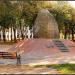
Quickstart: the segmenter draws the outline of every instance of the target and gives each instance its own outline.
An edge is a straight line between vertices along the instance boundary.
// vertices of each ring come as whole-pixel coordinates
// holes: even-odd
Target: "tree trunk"
[[[14,42],[17,42],[16,37],[16,30],[17,29],[13,28],[14,34]]]
[[[72,39],[74,42],[74,32],[73,28],[71,29],[72,33]]]
[[[11,28],[11,43],[12,41],[12,26]]]
[[[5,33],[5,28],[3,28],[3,41],[6,42]]]
[[[20,33],[19,34],[18,37],[19,35],[19,42],[20,40]],[[21,31],[20,30],[19,28],[19,32]]]
[[[22,39],[23,41],[24,37],[22,30],[21,29],[21,34]]]
[[[0,33],[0,41],[1,41],[1,33]],[[1,32],[1,31],[0,31]]]
[[[21,35],[22,41],[24,38],[24,36],[22,32],[22,27],[20,22],[20,27]]]
[[[68,38],[67,37],[67,31],[65,26],[65,28],[64,39]]]
[[[64,38],[65,40],[67,37],[67,33],[65,31]]]

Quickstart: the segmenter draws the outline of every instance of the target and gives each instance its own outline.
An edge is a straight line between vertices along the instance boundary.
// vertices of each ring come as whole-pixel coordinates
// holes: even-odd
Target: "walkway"
[[[71,63],[75,63],[75,43],[71,42],[73,41],[65,40],[60,40],[65,46],[68,51],[65,52],[61,50],[64,50],[64,46],[61,45],[61,47],[57,46],[53,41],[54,40],[46,39],[26,39],[14,45],[9,49],[6,51],[17,51],[19,55],[20,53],[21,57],[21,64],[28,65],[27,67],[23,67],[22,69],[22,65],[18,70],[18,67],[15,68],[17,69],[11,67],[10,70],[9,74],[10,73],[12,73],[13,71],[11,70],[14,70],[14,74],[15,73],[27,73],[25,74],[30,73],[40,73],[38,74],[42,73],[46,73],[48,74],[53,73],[57,73],[55,72],[59,73],[54,69],[48,68],[32,68],[34,64],[35,65],[39,65],[43,64],[41,65],[52,64],[60,64]],[[0,62],[0,64],[6,65],[9,64],[15,65],[16,63],[16,59],[11,60],[9,59],[1,59]],[[6,72],[5,70],[3,73],[6,73],[7,71],[7,67],[6,69],[5,67]],[[2,70],[0,70],[1,74],[2,73]],[[28,66],[30,66],[29,69],[28,68],[27,70]],[[25,68],[27,69],[24,69]]]
[[[58,74],[58,73],[55,69],[43,67],[36,68],[28,66],[23,65],[19,66],[13,65],[8,65],[4,66],[0,66],[0,74]]]
[[[65,46],[61,45],[60,46],[62,47],[59,47],[55,44],[53,40],[47,39],[28,39],[30,40],[26,39],[22,41],[15,45],[12,45],[14,46],[7,51],[17,51],[19,55],[20,53],[21,57],[21,63],[24,64],[34,65],[39,64],[39,65],[42,64],[55,64],[70,63],[75,63],[75,43],[71,42],[73,41],[67,40],[60,40],[64,45]],[[61,50],[65,50],[66,49],[69,51],[65,52]]]

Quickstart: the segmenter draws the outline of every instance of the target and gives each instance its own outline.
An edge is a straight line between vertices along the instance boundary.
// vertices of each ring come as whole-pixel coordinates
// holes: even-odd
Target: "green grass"
[[[57,70],[60,74],[75,74],[75,64],[54,64],[50,65],[37,65],[33,67],[40,67],[44,66],[48,68],[52,68]]]

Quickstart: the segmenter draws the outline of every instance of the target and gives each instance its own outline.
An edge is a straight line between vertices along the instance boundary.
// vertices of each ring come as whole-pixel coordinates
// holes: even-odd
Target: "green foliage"
[[[3,1],[5,2],[1,1],[0,6],[0,18],[5,17],[7,14],[9,16],[10,15],[16,20],[18,20],[22,18],[24,19],[26,25],[29,25],[31,28],[32,26],[33,25],[36,18],[37,17],[35,17],[39,10],[43,8],[46,8],[50,10],[51,13],[52,11],[52,13],[55,17],[59,25],[59,29],[63,29],[62,28],[64,24],[64,22],[67,18],[67,20],[71,20],[72,18],[72,14],[71,16],[72,12],[71,13],[72,9],[71,11],[72,8],[67,4],[66,5],[64,1],[63,4],[63,5],[59,7],[59,4],[62,2],[60,0],[60,3],[58,1],[58,4],[54,4],[50,3],[47,1],[15,1],[17,2],[11,1]],[[12,3],[13,2],[15,3]],[[19,19],[16,19],[17,18]]]
[[[61,30],[65,31],[66,28],[70,28],[68,29],[72,31],[71,32],[73,31],[74,33],[75,23],[75,9],[71,7],[68,3],[65,2],[67,1],[58,1],[57,4],[55,2],[54,4],[48,1],[28,1],[30,0],[26,1],[10,1],[2,0],[4,1],[0,1],[0,26],[3,28],[7,28],[11,27],[18,28],[22,28],[24,26],[28,26],[32,27],[33,26],[37,16],[37,14],[41,8],[42,9],[45,8],[49,10],[54,16],[58,24],[59,30]],[[21,19],[24,19],[24,24],[21,23]]]
[[[75,74],[75,64],[57,64],[53,65],[47,65],[48,68],[51,67],[58,70],[58,72],[60,72],[62,74]]]
[[[60,74],[75,74],[75,64],[52,64],[50,65],[36,65],[33,67],[38,68],[44,67],[56,69],[59,73]]]

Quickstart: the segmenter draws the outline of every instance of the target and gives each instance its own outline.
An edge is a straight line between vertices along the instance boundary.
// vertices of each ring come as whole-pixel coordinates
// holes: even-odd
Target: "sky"
[[[75,1],[68,1],[71,5],[71,6],[75,8]]]
[[[75,1],[68,1],[71,4],[71,6],[75,8]],[[52,1],[52,2],[56,2],[56,1]],[[49,1],[47,1],[49,3]],[[50,1],[51,2],[51,1]]]
[[[75,8],[75,1],[66,1],[64,2],[69,2],[70,5]],[[57,3],[57,1],[50,1],[50,2]],[[49,1],[47,1],[48,2],[49,4]],[[62,0],[62,2],[63,2],[63,1]]]

